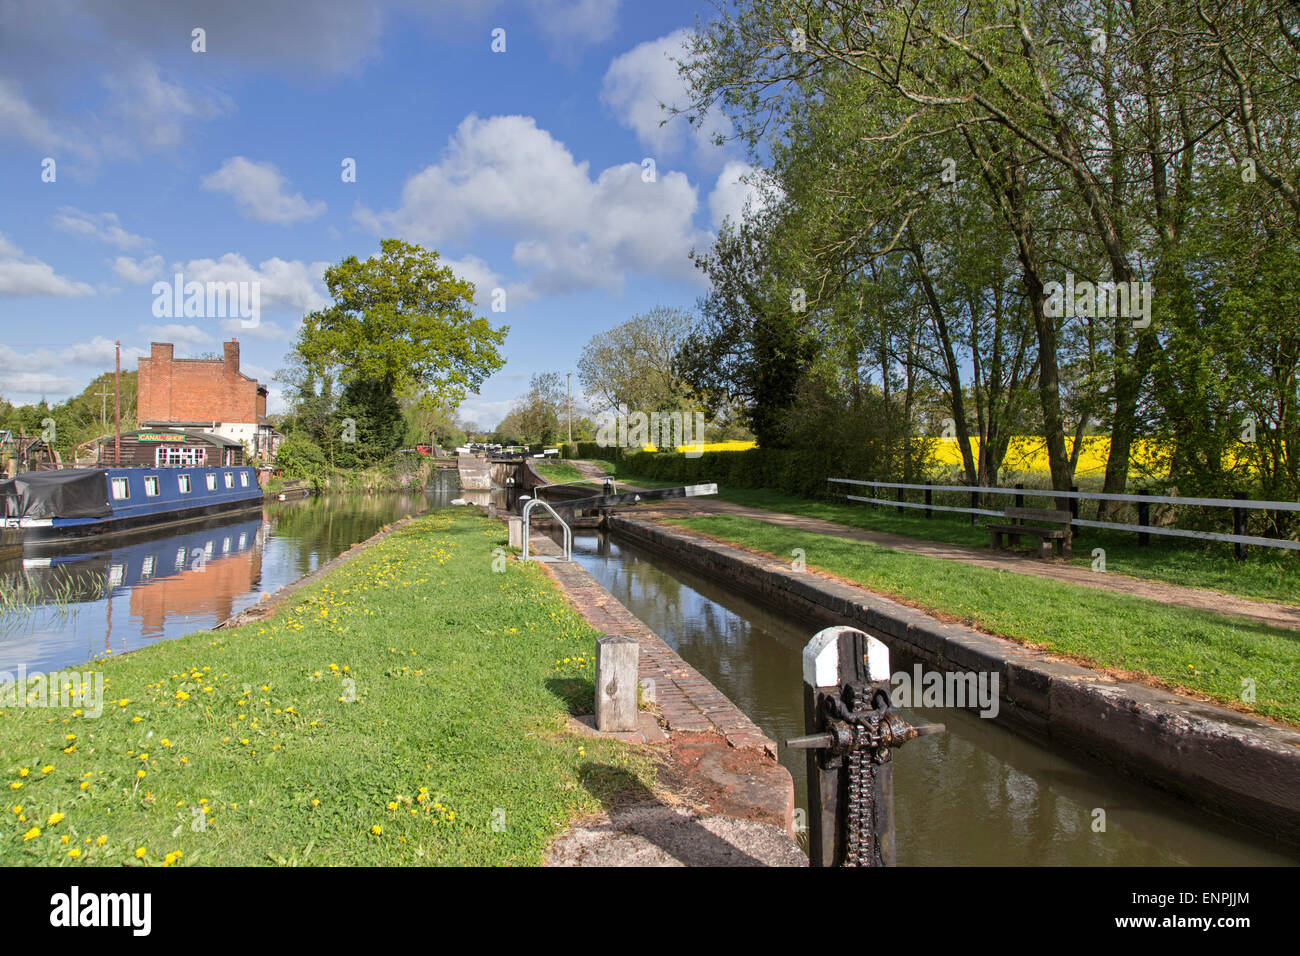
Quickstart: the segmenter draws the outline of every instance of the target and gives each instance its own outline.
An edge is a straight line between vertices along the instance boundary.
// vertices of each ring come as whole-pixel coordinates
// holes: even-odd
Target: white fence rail
[[[893,489],[899,492],[895,500],[846,494],[847,500],[889,507],[921,509],[930,512],[948,512],[971,514],[973,524],[975,516],[1002,518],[1001,512],[978,507],[978,495],[1004,495],[1053,499],[1111,501],[1137,504],[1139,509],[1139,524],[1078,519],[1076,504],[1070,525],[1139,534],[1139,543],[1146,544],[1146,535],[1159,535],[1225,542],[1236,545],[1238,557],[1243,556],[1246,545],[1300,551],[1300,541],[1244,535],[1245,514],[1247,510],[1300,512],[1300,502],[1270,501],[1241,498],[1234,499],[1122,494],[1036,489],[884,482],[829,477],[827,482],[878,489]],[[1232,511],[1234,532],[1230,534],[1150,525],[1147,505],[1160,504],[1228,509]],[[969,493],[972,499],[971,507],[935,505],[930,502],[934,492],[943,493]],[[902,492],[919,491],[926,493],[926,501],[922,503],[902,501]]]

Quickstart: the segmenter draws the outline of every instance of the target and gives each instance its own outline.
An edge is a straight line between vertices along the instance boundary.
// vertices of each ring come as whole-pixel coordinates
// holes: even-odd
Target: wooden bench
[[[1002,537],[1006,535],[1011,546],[1017,544],[1020,536],[1032,536],[1038,540],[1038,557],[1043,558],[1051,557],[1055,549],[1064,559],[1072,556],[1070,528],[1072,517],[1070,511],[1062,510],[1010,507],[1003,512],[1009,523],[987,525],[990,535],[990,546],[996,549],[1002,548]],[[1064,527],[1040,527],[1023,524],[1026,520],[1058,525]]]

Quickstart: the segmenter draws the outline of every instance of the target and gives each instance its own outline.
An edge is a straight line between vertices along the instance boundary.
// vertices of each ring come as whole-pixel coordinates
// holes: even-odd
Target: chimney
[[[171,343],[165,343],[153,342],[151,345],[151,360],[171,362],[174,357],[174,345]]]
[[[224,370],[226,374],[235,374],[239,372],[240,358],[239,344],[234,338],[229,342],[224,343],[224,358],[225,368]]]

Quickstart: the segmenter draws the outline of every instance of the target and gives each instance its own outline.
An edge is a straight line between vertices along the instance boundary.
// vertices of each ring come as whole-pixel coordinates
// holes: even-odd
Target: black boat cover
[[[10,480],[0,479],[0,517],[62,518],[105,517],[112,514],[108,496],[108,484],[105,470],[84,468],[20,473]]]

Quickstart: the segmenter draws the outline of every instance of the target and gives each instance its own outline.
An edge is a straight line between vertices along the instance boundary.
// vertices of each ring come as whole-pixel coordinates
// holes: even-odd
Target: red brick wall
[[[175,359],[173,344],[153,342],[150,356],[138,359],[137,416],[139,422],[220,422],[253,423],[265,416],[265,398],[258,395],[258,382],[239,372],[239,344],[233,341],[224,343],[224,359],[205,360]]]

